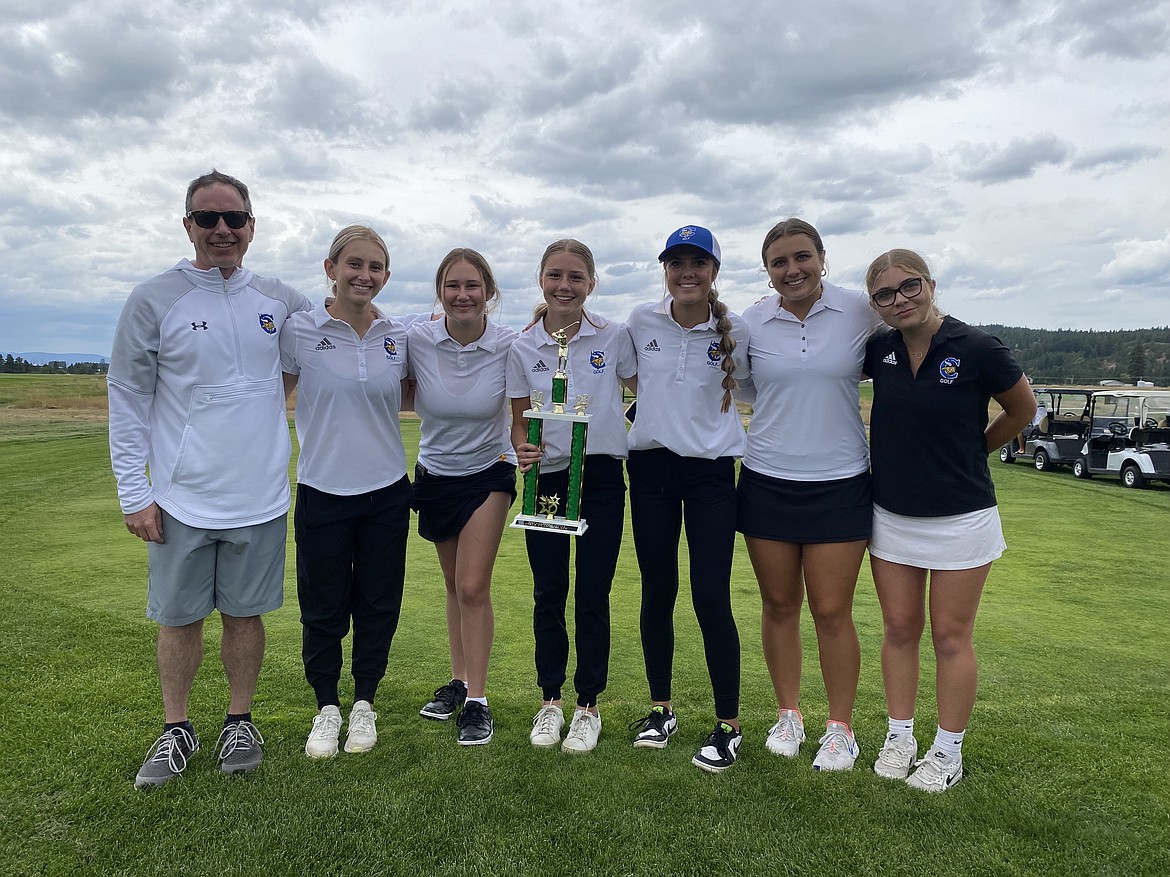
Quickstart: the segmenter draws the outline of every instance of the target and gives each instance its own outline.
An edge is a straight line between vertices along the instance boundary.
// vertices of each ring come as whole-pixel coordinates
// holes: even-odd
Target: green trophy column
[[[539,462],[531,467],[523,476],[524,484],[522,510],[523,515],[536,515],[537,486],[539,471]],[[530,418],[528,422],[528,431],[527,435],[528,443],[539,447],[541,443],[543,420],[538,418]]]
[[[571,521],[580,520],[581,491],[583,476],[587,430],[587,422],[577,421],[572,423],[572,436],[570,453],[569,472],[565,518]]]

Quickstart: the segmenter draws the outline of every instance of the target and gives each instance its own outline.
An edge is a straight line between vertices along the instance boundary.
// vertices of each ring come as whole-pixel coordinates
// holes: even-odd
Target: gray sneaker
[[[135,779],[135,788],[139,789],[163,785],[181,774],[187,765],[188,760],[200,747],[198,738],[184,728],[180,727],[163,733],[151,747]]]
[[[265,741],[253,723],[246,720],[225,726],[217,743],[221,771],[226,774],[249,773],[257,769],[263,758],[261,744]]]

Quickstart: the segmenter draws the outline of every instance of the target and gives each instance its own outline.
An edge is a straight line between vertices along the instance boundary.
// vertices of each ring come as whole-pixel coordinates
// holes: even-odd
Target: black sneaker
[[[135,779],[135,788],[139,789],[163,785],[181,774],[185,768],[190,757],[199,750],[200,745],[197,737],[182,727],[177,727],[162,734],[151,747]]]
[[[458,744],[463,745],[480,745],[490,743],[494,730],[494,724],[490,707],[475,701],[465,703],[456,720],[458,729]]]
[[[633,742],[634,747],[662,749],[666,747],[670,736],[677,731],[678,724],[675,714],[665,706],[655,705],[647,716],[631,723],[628,727],[630,731],[638,731]]]
[[[447,720],[457,713],[463,705],[466,699],[467,691],[466,687],[460,680],[453,680],[437,689],[434,693],[434,699],[426,704],[420,711],[421,716],[429,719],[441,721]]]
[[[257,769],[263,758],[261,744],[265,741],[253,723],[249,721],[240,721],[225,726],[218,740],[219,760],[220,770],[226,774],[251,773]]]
[[[719,722],[692,760],[693,764],[703,770],[714,773],[722,772],[734,765],[743,734],[725,722]]]

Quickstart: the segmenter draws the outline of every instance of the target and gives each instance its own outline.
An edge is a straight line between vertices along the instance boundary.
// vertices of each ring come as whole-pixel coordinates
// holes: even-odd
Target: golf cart
[[[1134,390],[1126,389],[1092,393],[1089,411],[1091,431],[1073,465],[1074,476],[1088,478],[1097,474],[1118,475],[1126,487],[1141,488],[1154,479],[1170,483],[1170,390]]]
[[[1025,428],[1025,446],[1019,447],[1018,439],[1014,437],[1000,449],[999,458],[1003,463],[1013,463],[1017,457],[1031,457],[1036,470],[1043,472],[1060,465],[1072,465],[1080,455],[1090,427],[1089,411],[1092,392],[1088,390],[1061,388],[1033,389],[1041,417],[1035,425]]]

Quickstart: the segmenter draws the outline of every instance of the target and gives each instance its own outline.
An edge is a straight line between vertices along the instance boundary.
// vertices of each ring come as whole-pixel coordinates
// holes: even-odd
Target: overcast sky
[[[983,0],[787,3],[724,1],[712,3],[509,0],[492,3],[272,0],[250,3],[101,0],[4,0],[0,39],[0,351],[109,352],[116,317],[131,287],[193,253],[180,222],[186,183],[214,166],[250,185],[258,225],[246,265],[320,298],[324,293],[323,259],[335,230],[356,220],[373,225],[390,245],[393,276],[378,302],[392,314],[430,309],[437,261],[453,246],[476,247],[491,261],[503,289],[501,321],[522,326],[539,295],[534,278],[543,247],[562,236],[583,239],[597,256],[600,278],[593,309],[622,320],[635,304],[663,294],[657,254],[670,231],[689,222],[710,226],[722,243],[721,294],[737,311],[767,292],[758,247],[771,224],[793,214],[815,223],[825,240],[830,281],[859,288],[871,258],[892,247],[915,248],[931,259],[944,309],[967,322],[1050,328],[1115,329],[1170,325],[1170,8],[1164,0]]]

